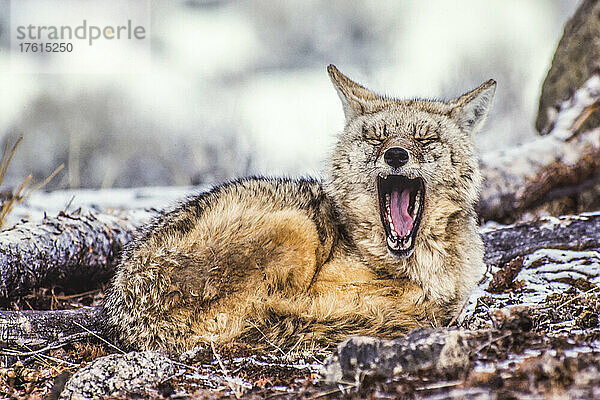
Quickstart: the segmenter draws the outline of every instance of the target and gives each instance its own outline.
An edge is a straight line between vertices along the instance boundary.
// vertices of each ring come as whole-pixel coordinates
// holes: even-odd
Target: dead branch
[[[123,245],[132,239],[134,230],[149,219],[150,213],[141,212],[118,215],[102,214],[89,212],[83,213],[61,213],[56,217],[47,217],[40,223],[24,222],[4,231],[0,232],[0,305],[7,304],[9,300],[28,293],[34,288],[57,285],[77,290],[84,290],[95,287],[109,279],[118,260],[118,255]]]
[[[549,135],[534,140],[511,149],[483,154],[481,161],[482,174],[485,178],[482,194],[478,209],[480,216],[486,220],[501,220],[517,216],[524,211],[543,203],[574,193],[583,187],[592,185],[597,181],[600,170],[600,128],[578,133],[578,129],[590,114],[590,110],[596,108],[600,103],[600,76],[594,74],[570,99],[563,103]]]
[[[544,218],[540,220],[488,231],[482,233],[485,247],[485,255],[484,260],[486,264],[503,264],[519,256],[525,256],[543,248],[565,249],[574,250],[596,249],[600,248],[600,213],[598,214],[585,214],[570,216]]]
[[[36,349],[41,346],[45,346],[64,337],[88,331],[76,325],[77,323],[96,333],[100,332],[100,323],[101,307],[83,307],[78,309],[68,310],[40,311],[0,311],[0,343],[2,347],[7,346]]]
[[[4,349],[0,353],[0,365],[9,365],[20,357],[32,357],[44,351],[60,347],[73,341],[78,341],[101,332],[101,307],[84,307],[79,309],[51,311],[0,311],[0,348]],[[26,349],[26,352],[20,353],[17,349]]]
[[[0,351],[0,357],[4,358],[0,361],[0,365],[9,365],[10,363],[20,361],[22,365],[27,365],[39,359],[46,353],[63,347],[71,343],[83,341],[94,336],[88,332],[83,332],[59,338],[54,342],[37,350],[29,351],[22,351],[10,349]]]

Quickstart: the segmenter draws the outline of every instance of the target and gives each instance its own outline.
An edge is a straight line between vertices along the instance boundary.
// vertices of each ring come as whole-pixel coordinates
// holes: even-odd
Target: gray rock
[[[419,328],[412,331],[404,337],[393,340],[384,340],[368,337],[353,337],[339,344],[336,352],[326,360],[321,374],[327,383],[348,382],[360,384],[366,376],[376,376],[389,377],[402,373],[410,373],[425,370],[432,370],[439,372],[466,370],[469,366],[469,346],[467,341],[472,335],[471,331],[448,329]]]
[[[144,397],[148,397],[148,391],[155,385],[167,379],[175,374],[177,370],[172,361],[160,353],[149,351],[143,352],[132,352],[125,354],[113,354],[99,358],[87,366],[76,372],[66,384],[59,399],[99,399],[114,396],[126,396],[134,394]]]

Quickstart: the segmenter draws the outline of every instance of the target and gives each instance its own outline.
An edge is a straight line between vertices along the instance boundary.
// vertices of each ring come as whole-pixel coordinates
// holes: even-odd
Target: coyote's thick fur
[[[227,183],[185,201],[177,207],[160,215],[125,249],[105,302],[106,325],[123,344],[131,348],[182,351],[203,343],[240,341],[267,346],[293,347],[310,343],[333,344],[351,335],[399,336],[415,326],[446,323],[454,316],[477,279],[484,254],[474,211],[481,181],[472,135],[483,126],[496,86],[492,79],[474,90],[448,102],[421,100],[404,101],[380,96],[345,77],[332,65],[327,69],[342,102],[347,123],[329,160],[324,181],[301,179],[248,178]]]

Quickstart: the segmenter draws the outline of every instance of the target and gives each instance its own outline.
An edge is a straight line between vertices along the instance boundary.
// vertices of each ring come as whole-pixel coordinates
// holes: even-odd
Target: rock
[[[133,352],[125,354],[113,354],[99,358],[87,366],[76,372],[66,384],[59,399],[98,399],[117,396],[128,397],[134,395],[142,397],[149,397],[148,391],[157,384],[173,376],[177,370],[173,362],[165,356],[159,353],[151,351]]]
[[[440,373],[451,371],[455,373],[466,370],[470,366],[468,338],[472,337],[472,332],[463,330],[449,329],[419,328],[412,331],[404,337],[393,340],[384,340],[368,337],[356,337],[350,338],[338,345],[337,351],[325,361],[324,367],[321,373],[327,383],[346,382],[352,382],[359,385],[366,376],[390,377],[402,373],[412,373],[425,370],[434,371]]]
[[[543,84],[536,121],[536,129],[542,134],[546,134],[551,130],[557,110],[557,106],[572,95],[574,91],[580,88],[586,80],[600,68],[600,2],[596,0],[584,0],[566,25],[564,31],[553,58],[551,67]],[[600,125],[600,113],[596,109],[580,129],[587,130]]]

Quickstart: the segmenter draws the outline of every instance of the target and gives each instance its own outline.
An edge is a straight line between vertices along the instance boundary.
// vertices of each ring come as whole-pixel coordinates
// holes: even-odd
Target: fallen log
[[[68,336],[80,333],[89,332],[77,325],[79,324],[95,334],[102,332],[99,324],[101,311],[101,307],[83,307],[78,309],[68,310],[40,311],[0,311],[0,346],[12,346],[35,349],[62,338]]]
[[[537,250],[547,248],[569,250],[594,250],[600,248],[600,213],[586,213],[579,215],[543,218],[539,220],[491,230],[486,230],[481,233],[484,242],[485,250],[484,262],[488,265],[498,265],[506,263],[517,257],[529,255]]]
[[[150,218],[150,212],[138,212],[132,213],[123,213],[116,215],[87,212],[83,213],[68,213],[62,212],[56,217],[47,217],[40,223],[23,222],[0,233],[0,306],[6,306],[10,300],[28,293],[35,288],[57,285],[79,290],[95,287],[109,279],[118,260],[118,255],[123,245],[132,239],[135,229]]]
[[[485,220],[514,221],[523,213],[541,204],[573,194],[597,183],[600,170],[600,127],[580,133],[578,129],[600,104],[600,76],[594,74],[570,99],[564,102],[549,134],[510,149],[486,153],[481,156],[481,168],[484,179],[484,184],[478,210],[480,217]]]
[[[39,311],[0,311],[0,366],[9,365],[18,360],[25,360],[32,359],[39,354],[65,345],[71,342],[102,334],[101,321],[101,307],[84,307],[79,309],[69,310]],[[28,351],[19,351],[24,348]]]

